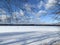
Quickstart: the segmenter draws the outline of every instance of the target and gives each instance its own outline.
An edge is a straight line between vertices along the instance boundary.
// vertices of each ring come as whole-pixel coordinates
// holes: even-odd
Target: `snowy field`
[[[59,44],[60,40],[60,32],[15,32],[11,33],[1,33],[0,36],[0,45],[54,45]]]
[[[60,31],[59,33],[60,28],[55,26],[10,26],[12,27],[8,26],[1,26],[0,29],[0,45],[60,45],[59,43],[60,41]]]

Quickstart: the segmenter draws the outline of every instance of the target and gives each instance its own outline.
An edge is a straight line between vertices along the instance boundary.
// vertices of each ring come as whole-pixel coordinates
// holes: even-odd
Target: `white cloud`
[[[16,19],[16,17],[18,14],[18,12],[13,12],[12,14],[14,19]]]
[[[57,3],[60,4],[60,2]]]
[[[38,16],[48,13],[44,10],[41,10],[37,12],[37,16]]]
[[[40,1],[37,6],[39,9],[43,6],[44,6],[44,2],[42,1]]]
[[[30,8],[36,8],[36,6],[35,5],[27,4],[29,3],[25,4],[25,8],[27,13],[31,15],[36,15],[36,13]]]
[[[24,16],[24,14],[23,10],[19,10],[21,11],[19,12],[20,16]]]
[[[22,16],[24,16],[24,11],[22,10],[18,11],[16,11],[12,13],[13,17],[14,18]]]
[[[1,13],[0,18],[1,20],[5,20],[6,19],[6,15],[7,15],[6,11],[5,11],[2,9],[0,9],[0,15]]]
[[[27,13],[37,16],[39,16],[43,14],[44,14],[48,13],[44,10],[41,10],[37,12],[32,12],[34,11],[30,8],[35,7],[37,6],[40,10],[41,6],[45,5],[44,4],[43,0],[42,2],[41,0],[37,5],[33,5],[25,4],[25,7],[27,11]]]
[[[25,4],[25,8],[27,11],[31,11],[31,5],[27,4]]]
[[[7,18],[7,16],[5,15],[1,15],[1,19],[3,20]]]
[[[48,1],[45,7],[47,8],[45,9],[48,9],[52,7],[53,5],[54,7],[57,2],[57,0],[48,0]]]

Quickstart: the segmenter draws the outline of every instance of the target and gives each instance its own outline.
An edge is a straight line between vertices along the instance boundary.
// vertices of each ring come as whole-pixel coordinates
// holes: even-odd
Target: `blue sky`
[[[1,10],[0,14],[1,12],[0,16],[2,16],[2,18],[5,18],[2,20],[6,19],[6,16],[5,16],[3,16],[3,13],[6,13],[4,14],[8,16],[7,17],[11,16],[9,17],[13,16],[12,20],[10,21],[15,23],[16,23],[16,22],[21,24],[22,23],[31,23],[29,24],[33,23],[36,24],[34,23],[41,24],[39,23],[45,24],[58,23],[60,21],[53,19],[55,18],[57,14],[53,13],[58,11],[57,10],[58,9],[60,8],[58,5],[55,4],[60,4],[60,1],[58,0],[10,0],[10,2],[6,0],[0,0],[0,12]],[[58,12],[59,11],[60,11],[59,9]]]

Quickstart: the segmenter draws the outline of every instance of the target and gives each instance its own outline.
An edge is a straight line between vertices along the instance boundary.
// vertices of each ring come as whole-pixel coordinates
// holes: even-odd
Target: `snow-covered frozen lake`
[[[60,44],[60,31],[58,30],[60,30],[59,26],[0,26],[0,45],[55,45]]]
[[[59,31],[60,30],[60,26],[0,26],[0,33],[7,32],[23,32],[36,31]]]

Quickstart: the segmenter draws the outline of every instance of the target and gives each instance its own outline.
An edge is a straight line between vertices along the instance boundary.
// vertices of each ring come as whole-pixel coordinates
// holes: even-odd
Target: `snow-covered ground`
[[[7,32],[23,32],[36,31],[59,31],[60,29],[60,27],[58,26],[0,26],[0,33]]]
[[[60,43],[60,31],[58,30],[60,30],[59,26],[0,26],[0,45],[55,45],[59,43]]]
[[[59,43],[60,41],[60,32],[55,31],[57,32],[44,32],[40,31],[42,32],[17,32],[13,33],[15,32],[11,33],[12,32],[8,33],[0,33],[0,45],[47,45],[45,44],[49,45],[52,45],[56,43]]]

